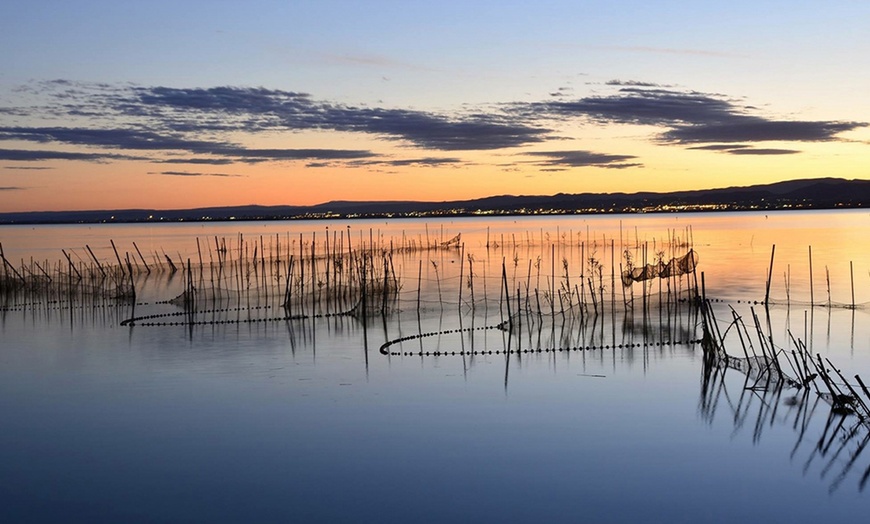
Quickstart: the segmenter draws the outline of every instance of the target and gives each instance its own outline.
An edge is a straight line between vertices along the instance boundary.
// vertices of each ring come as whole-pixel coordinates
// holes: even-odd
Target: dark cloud
[[[392,160],[386,159],[382,160],[378,159],[370,160],[363,159],[359,160],[352,160],[344,162],[311,162],[306,164],[306,167],[316,168],[333,167],[339,166],[348,167],[406,167],[410,166],[417,167],[433,167],[457,165],[467,165],[464,161],[458,158],[421,157],[423,158],[396,159]]]
[[[52,167],[40,166],[5,166],[4,169],[11,170],[51,170],[56,169]]]
[[[6,108],[0,107],[0,115],[17,116],[28,116],[29,112],[27,110],[18,108]]]
[[[462,160],[457,158],[422,157],[424,158],[397,159],[395,160],[366,160],[349,162],[348,165],[359,166],[376,165],[396,167],[415,166],[419,166],[432,167],[446,165],[463,164]]]
[[[532,111],[541,111],[558,117],[585,117],[604,122],[655,125],[672,125],[682,123],[700,124],[729,121],[736,116],[737,110],[731,102],[707,94],[691,92],[683,92],[661,89],[643,89],[626,87],[620,90],[618,94],[607,96],[587,97],[572,101],[555,101],[532,105]]]
[[[244,177],[244,175],[235,174],[217,173],[188,172],[184,171],[163,171],[161,172],[150,172],[147,174],[154,175],[179,176],[186,177],[228,177],[233,178],[240,177]]]
[[[770,148],[755,148],[746,144],[708,144],[710,145],[696,146],[686,148],[690,150],[700,150],[713,151],[737,155],[784,155],[800,153],[802,151],[790,149]]]
[[[602,124],[639,124],[659,127],[656,143],[741,154],[784,154],[792,149],[751,149],[749,145],[765,141],[798,142],[839,140],[838,134],[868,125],[860,122],[774,120],[759,115],[757,109],[720,94],[678,90],[667,84],[615,79],[605,83],[613,89],[612,94],[573,99],[566,96],[572,88],[560,87],[542,102],[506,104],[485,110],[459,112],[451,114],[408,109],[361,106],[318,100],[308,93],[252,87],[179,88],[79,83],[63,80],[33,84],[24,89],[29,95],[48,97],[52,102],[41,108],[4,108],[4,113],[63,119],[70,127],[0,127],[0,140],[65,144],[122,151],[147,152],[154,163],[216,165],[307,160],[309,168],[331,165],[431,166],[462,163],[457,159],[418,158],[387,159],[369,150],[319,149],[254,149],[229,140],[238,134],[291,132],[312,130],[370,134],[390,141],[401,141],[429,151],[496,150],[530,145],[557,138],[550,126],[558,120],[573,120]],[[638,167],[632,156],[599,154],[582,151],[563,157],[548,157],[559,166]],[[7,152],[6,161],[17,154],[25,161],[40,159],[68,159],[98,161],[139,158],[85,151],[74,153],[50,152]],[[616,156],[617,160],[596,160],[594,156]],[[88,125],[77,127],[75,121],[86,121]],[[740,149],[754,152],[736,153]]]
[[[801,153],[801,151],[788,149],[766,148],[740,148],[736,149],[731,149],[724,152],[735,155],[788,155]]]
[[[765,141],[809,142],[838,140],[838,134],[868,125],[867,123],[830,121],[793,121],[768,119],[753,113],[755,108],[738,104],[722,95],[694,92],[684,92],[644,83],[613,80],[610,85],[624,86],[615,95],[588,97],[570,101],[553,101],[529,105],[529,112],[562,117],[581,117],[604,123],[636,124],[662,126],[670,128],[659,136],[660,143],[679,144],[710,143],[751,143]],[[714,144],[710,149],[739,149],[739,146],[723,147]]]
[[[867,126],[866,123],[853,122],[765,120],[758,118],[743,118],[725,122],[676,127],[662,134],[662,140],[679,143],[718,142],[798,141],[809,142],[834,140],[839,133]]]
[[[574,150],[572,151],[556,151],[534,152],[524,153],[527,155],[546,158],[546,160],[538,162],[534,165],[545,166],[552,168],[577,167],[590,167],[613,168],[619,169],[633,167],[639,167],[643,164],[627,162],[625,161],[637,158],[631,155],[613,155],[580,150]]]
[[[167,158],[169,159],[153,160],[154,163],[175,164],[209,165],[228,165],[234,163],[234,160],[223,158]]]
[[[630,80],[624,81],[615,79],[605,82],[605,85],[614,86],[621,86],[644,87],[667,88],[673,87],[672,85],[638,81]]]
[[[376,156],[370,151],[362,150],[312,149],[250,149],[227,142],[217,141],[192,140],[180,135],[166,135],[142,130],[130,129],[48,128],[5,127],[0,129],[0,140],[11,140],[30,141],[39,143],[56,142],[75,145],[96,146],[116,149],[158,151],[186,151],[198,154],[209,154],[221,157],[230,157],[242,162],[255,163],[278,160],[366,158]],[[111,159],[111,155],[102,155]]]
[[[477,115],[460,119],[450,119],[421,112],[398,110],[372,110],[361,113],[354,112],[346,128],[337,127],[338,130],[363,131],[397,137],[406,139],[423,148],[447,151],[472,150],[491,150],[522,146],[543,141],[543,137],[549,130],[511,122],[497,116]]]
[[[721,151],[737,149],[744,148],[748,148],[752,146],[745,144],[711,144],[709,145],[688,147],[687,149],[692,150],[700,150]]]
[[[190,140],[178,135],[169,135],[136,129],[125,129],[121,128],[111,129],[74,128],[56,127],[0,127],[0,140],[17,140],[41,143],[56,142],[69,144],[111,148],[116,149],[149,150],[166,150],[207,151],[212,148],[226,146],[223,144],[197,140]]]
[[[569,87],[560,87],[555,91],[548,94],[552,97],[563,97],[567,95],[569,93],[573,91],[573,88]]]
[[[284,114],[307,113],[314,104],[309,94],[300,92],[273,90],[262,88],[217,87],[209,88],[173,88],[156,86],[158,87],[137,87],[132,89],[135,99],[120,99],[118,106],[127,108],[129,114],[135,108],[158,110],[162,108],[234,113],[271,114],[279,115]],[[125,103],[130,105],[125,107]]]
[[[448,158],[426,157],[424,158],[417,158],[386,161],[389,165],[398,167],[411,165],[420,166],[433,166],[457,164],[464,163],[460,158]]]
[[[58,160],[70,160],[94,162],[104,162],[112,160],[145,160],[144,158],[118,154],[69,152],[59,151],[27,150],[7,149],[0,149],[0,160],[17,161],[35,161]]]
[[[85,116],[91,121],[98,117],[105,122],[124,123],[116,129],[80,130],[74,135],[59,136],[57,129],[42,129],[51,139],[99,146],[144,149],[189,149],[192,141],[185,136],[194,133],[198,138],[207,133],[321,130],[375,134],[390,140],[405,140],[421,148],[437,150],[488,150],[514,147],[542,141],[550,131],[503,112],[447,115],[410,109],[357,106],[317,100],[307,93],[250,87],[187,88],[118,86],[55,81],[29,87],[34,93],[49,97],[53,102],[37,111],[41,116],[50,115],[58,117]],[[18,129],[28,135],[22,139],[37,140],[36,133]],[[6,129],[6,139],[15,139],[16,129]]]
[[[395,139],[404,139],[422,148],[440,150],[487,150],[514,147],[542,141],[548,130],[517,122],[504,115],[467,115],[448,117],[434,113],[402,109],[358,107],[315,100],[305,93],[258,88],[220,87],[205,89],[184,89],[159,87],[133,89],[134,96],[113,100],[113,108],[126,115],[159,117],[176,131],[215,129],[228,125],[226,118],[214,119],[218,116],[232,116],[231,124],[248,131],[313,129],[372,133]],[[220,125],[210,125],[213,120]]]
[[[311,159],[326,160],[347,159],[368,158],[378,156],[367,150],[312,149],[249,149],[237,147],[220,147],[210,152],[217,155],[232,156],[241,162],[252,163],[281,160],[307,160]]]
[[[8,186],[4,187],[0,186],[0,191],[17,191],[24,190],[29,189],[24,187]]]

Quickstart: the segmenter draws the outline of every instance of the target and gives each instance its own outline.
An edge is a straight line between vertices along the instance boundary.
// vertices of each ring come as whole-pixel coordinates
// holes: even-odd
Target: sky
[[[351,1],[93,1],[3,0],[0,13],[0,212],[102,209],[177,209],[237,205],[306,205],[338,200],[459,200],[495,195],[548,195],[556,193],[670,191],[746,185],[812,177],[870,179],[870,2],[862,0],[685,2],[681,1]]]

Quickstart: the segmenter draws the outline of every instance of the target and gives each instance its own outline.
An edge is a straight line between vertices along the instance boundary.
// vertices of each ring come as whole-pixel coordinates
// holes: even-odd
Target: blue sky
[[[184,207],[257,203],[313,203],[332,199],[369,198],[440,200],[498,194],[693,189],[818,176],[869,177],[870,57],[870,2],[385,2],[296,1],[292,2],[3,2],[0,44],[0,209],[17,210],[108,207]]]

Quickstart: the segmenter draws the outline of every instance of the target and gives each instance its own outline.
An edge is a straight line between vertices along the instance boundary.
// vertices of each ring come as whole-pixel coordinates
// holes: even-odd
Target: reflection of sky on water
[[[183,330],[151,329],[48,329],[38,341],[18,330],[6,330],[0,401],[5,421],[0,450],[4,465],[3,512],[12,518],[115,520],[193,519],[197,520],[286,519],[347,521],[592,519],[598,521],[787,518],[798,521],[815,516],[850,516],[864,505],[852,481],[830,498],[815,472],[805,475],[789,454],[797,436],[787,424],[771,425],[756,445],[746,431],[736,432],[723,405],[712,424],[699,411],[701,364],[699,350],[680,347],[627,351],[480,357],[463,361],[459,358],[382,357],[371,349],[366,370],[358,329],[350,328],[344,338],[319,325],[309,336],[318,342],[291,348],[286,326],[267,325],[199,332],[191,340]],[[506,361],[510,369],[509,388],[503,386]]]
[[[341,317],[330,320],[122,328],[129,311],[41,309],[0,313],[0,414],[5,424],[0,436],[0,515],[11,521],[118,520],[473,521],[810,521],[862,515],[867,502],[857,483],[870,460],[862,456],[832,496],[827,493],[839,467],[821,476],[826,463],[817,457],[804,472],[815,442],[824,434],[827,410],[817,407],[796,453],[795,409],[765,397],[739,403],[744,391],[737,372],[729,371],[715,412],[703,407],[701,348],[693,345],[644,346],[620,349],[466,356],[381,356],[381,343],[409,334],[499,323],[498,304],[460,313],[456,300],[458,253],[439,253],[437,278],[428,258],[422,273],[424,310],[418,320],[415,310],[418,262],[414,257],[396,258],[405,275],[403,306],[386,320],[370,319],[364,332],[356,318]],[[794,233],[786,220],[772,214],[731,218],[721,215],[638,216],[638,237],[691,223],[710,295],[737,300],[762,298],[772,239],[777,242],[776,271],[792,263],[792,298],[804,286],[798,271],[806,271],[806,245],[812,242],[817,268],[829,263],[838,280],[848,276],[829,261],[846,255],[866,277],[857,291],[866,294],[867,253],[846,234]],[[530,349],[665,341],[653,303],[646,337],[637,309],[630,324],[606,311],[602,330],[562,325],[545,316],[539,330],[511,339],[512,346]],[[815,308],[806,320],[815,347],[850,372],[870,376],[866,311]],[[395,348],[413,350],[505,349],[504,332],[488,330],[428,337]],[[771,308],[774,342],[787,347],[787,329],[804,339],[804,306]],[[475,261],[475,292],[481,294],[485,268],[490,299],[498,288],[503,254],[483,251]],[[569,236],[607,228],[607,238],[620,235],[618,220],[600,217],[581,220]],[[150,299],[166,299],[184,285],[153,278],[142,287]],[[766,401],[781,406],[756,438],[754,418]],[[528,280],[528,255],[521,250],[515,274],[507,274],[512,286]],[[735,265],[752,268],[745,293],[727,274]],[[523,230],[552,230],[566,218],[541,219]],[[486,236],[486,225],[463,235],[467,248]],[[436,277],[453,303],[439,311]],[[181,233],[167,251],[189,249],[190,238]],[[228,237],[249,226],[252,236],[259,224],[226,224]],[[669,332],[692,332],[692,318],[687,315]],[[748,422],[735,426],[734,407],[743,405]],[[490,232],[515,226],[512,220],[492,220]],[[171,305],[138,307],[136,314],[171,310]],[[447,223],[444,236],[452,236],[464,222]],[[729,319],[728,303],[718,303],[717,316]],[[580,267],[577,250],[559,253]],[[740,314],[749,316],[749,304],[733,304]],[[784,287],[775,280],[773,297],[784,296]],[[394,223],[411,235],[413,221]],[[837,465],[847,460],[855,445],[842,453]],[[15,237],[3,237],[7,253]],[[441,231],[430,222],[430,236]]]

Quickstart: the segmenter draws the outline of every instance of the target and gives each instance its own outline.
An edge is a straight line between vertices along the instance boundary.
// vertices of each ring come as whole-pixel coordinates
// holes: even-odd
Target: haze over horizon
[[[869,52],[870,3],[840,0],[831,2],[739,1],[719,5],[696,2],[445,2],[174,2],[122,3],[99,1],[36,3],[5,1],[0,75],[0,212],[141,208],[168,209],[246,205],[308,205],[337,200],[451,201],[506,194],[663,192],[761,184],[803,178],[870,179],[870,71],[864,65]]]

